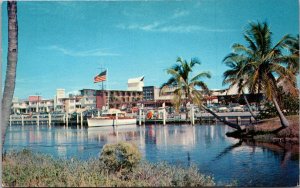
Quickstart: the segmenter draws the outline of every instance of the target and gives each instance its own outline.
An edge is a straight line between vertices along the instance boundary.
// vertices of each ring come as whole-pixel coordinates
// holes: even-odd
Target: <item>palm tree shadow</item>
[[[239,140],[239,142],[230,146],[226,147],[220,154],[215,157],[212,161],[215,161],[220,159],[231,151],[235,148],[240,147],[242,145],[243,141],[241,140]]]
[[[285,128],[287,128],[282,126],[272,131],[271,133],[275,134],[284,129]]]

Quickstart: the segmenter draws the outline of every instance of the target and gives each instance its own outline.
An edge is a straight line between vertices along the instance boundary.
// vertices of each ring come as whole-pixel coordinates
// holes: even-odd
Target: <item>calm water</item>
[[[209,126],[198,126],[182,125],[162,126],[158,125],[148,126],[135,126],[115,129],[111,128],[92,128],[50,127],[40,125],[39,127],[35,126],[14,126],[8,127],[4,149],[8,150],[17,150],[26,148],[39,152],[50,154],[56,157],[68,158],[75,157],[84,160],[94,157],[98,157],[103,145],[107,143],[115,143],[119,141],[130,141],[136,143],[141,151],[145,159],[152,162],[166,161],[172,164],[178,164],[186,166],[192,164],[196,164],[202,173],[209,175],[213,175],[217,183],[229,183],[236,180],[239,186],[296,186],[299,181],[299,153],[293,153],[286,155],[287,151],[283,150],[273,151],[266,148],[255,146],[250,146],[235,139],[226,137],[225,133],[231,130],[230,127],[213,125]]]

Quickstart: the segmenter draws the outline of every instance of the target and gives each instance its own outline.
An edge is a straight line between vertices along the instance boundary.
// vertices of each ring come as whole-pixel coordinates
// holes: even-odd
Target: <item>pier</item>
[[[53,115],[49,114],[44,114],[24,115],[10,115],[9,121],[9,125],[23,125],[21,126],[28,125],[46,125],[50,126],[55,125],[67,125],[65,126],[79,125],[83,126],[87,125],[87,119],[81,114],[83,113],[77,113],[75,119],[74,117],[72,118],[69,114],[65,113],[66,114],[57,114]]]
[[[10,115],[9,125],[23,125],[21,126],[28,125],[59,125],[74,126],[78,125],[83,126],[87,126],[87,117],[81,113],[77,113],[76,116],[65,113],[66,114],[35,114],[30,116],[28,115]],[[208,125],[213,124],[220,124],[221,122],[209,113],[204,112],[196,113],[192,116],[190,115],[192,112],[189,113],[187,119],[185,113],[177,114],[170,114],[164,113],[158,117],[147,118],[147,111],[139,110],[141,115],[131,114],[131,116],[137,118],[137,125],[154,124],[204,124]],[[239,124],[240,125],[248,125],[254,122],[254,119],[249,112],[228,112],[224,113],[215,113],[219,116],[230,122]]]

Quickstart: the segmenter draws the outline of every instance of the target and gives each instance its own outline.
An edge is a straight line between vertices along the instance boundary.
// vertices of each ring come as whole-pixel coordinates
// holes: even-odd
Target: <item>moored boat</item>
[[[135,125],[137,121],[136,118],[126,116],[126,113],[121,111],[117,109],[110,109],[106,112],[102,113],[102,115],[98,117],[94,117],[90,118],[87,119],[88,123],[88,127],[99,127],[114,126],[131,125]]]

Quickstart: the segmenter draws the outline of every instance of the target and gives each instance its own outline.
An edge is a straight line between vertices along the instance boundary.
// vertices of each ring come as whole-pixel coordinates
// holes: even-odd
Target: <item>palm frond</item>
[[[198,80],[202,78],[211,78],[211,75],[209,71],[205,71],[207,72],[202,72],[198,74],[191,79],[191,82]]]

